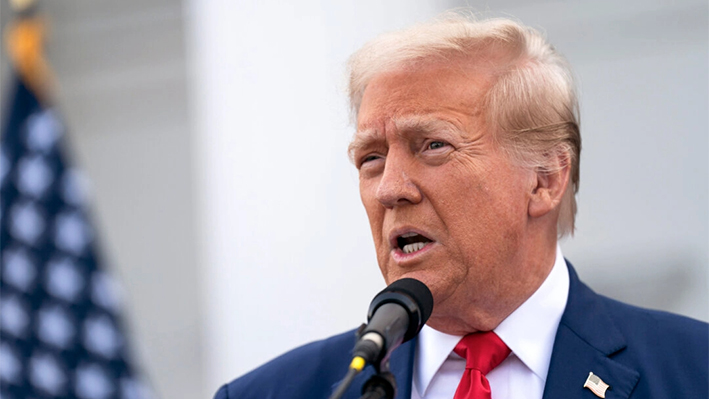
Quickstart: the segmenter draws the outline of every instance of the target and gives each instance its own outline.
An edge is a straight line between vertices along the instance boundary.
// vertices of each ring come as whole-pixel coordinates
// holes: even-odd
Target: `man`
[[[538,33],[509,20],[470,21],[461,17],[451,17],[376,38],[353,56],[350,63],[350,99],[357,129],[349,154],[359,171],[361,198],[367,212],[382,274],[388,284],[405,277],[417,278],[431,289],[435,303],[432,315],[416,341],[405,344],[393,352],[390,365],[397,379],[398,398],[649,398],[708,397],[709,334],[706,324],[678,316],[636,308],[599,296],[582,284],[557,247],[557,238],[573,231],[579,176],[580,139],[576,96],[568,65]],[[327,398],[346,372],[354,340],[353,331],[296,349],[220,389],[216,398]],[[372,370],[366,369],[344,397],[355,398]],[[473,365],[487,351],[489,367]]]

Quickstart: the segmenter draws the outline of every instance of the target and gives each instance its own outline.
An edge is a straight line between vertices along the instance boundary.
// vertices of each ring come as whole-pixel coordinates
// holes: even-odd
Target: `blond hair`
[[[553,172],[568,165],[570,169],[570,180],[561,202],[557,227],[559,237],[573,232],[577,205],[575,195],[578,191],[581,142],[579,127],[578,101],[572,74],[567,62],[546,40],[539,32],[508,19],[492,19],[476,21],[473,17],[449,13],[431,22],[381,36],[368,43],[351,57],[349,63],[349,97],[352,115],[356,119],[365,89],[373,77],[384,72],[425,61],[448,62],[453,58],[474,61],[490,61],[484,55],[504,53],[505,58],[488,67],[494,79],[484,98],[487,120],[501,146],[520,165],[544,172]]]

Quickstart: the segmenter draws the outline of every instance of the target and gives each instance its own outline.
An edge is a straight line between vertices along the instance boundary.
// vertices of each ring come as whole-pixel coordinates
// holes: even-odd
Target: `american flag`
[[[113,280],[100,266],[100,258],[97,252],[96,233],[89,224],[83,175],[67,162],[64,127],[54,110],[42,106],[32,92],[18,78],[9,112],[3,121],[0,153],[0,399],[43,398],[121,399],[144,399],[150,396],[149,391],[137,374],[130,359],[126,339],[121,330],[118,298]]]
[[[584,385],[584,388],[588,388],[597,396],[601,398],[605,398],[606,391],[610,386],[604,382],[596,375],[590,372],[588,377]]]

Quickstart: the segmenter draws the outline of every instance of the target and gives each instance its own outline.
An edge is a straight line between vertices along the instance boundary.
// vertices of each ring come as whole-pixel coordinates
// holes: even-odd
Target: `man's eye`
[[[373,155],[368,155],[362,158],[361,159],[360,164],[359,162],[360,167],[366,163],[372,161],[374,161],[380,158],[380,157],[381,156],[372,154]]]
[[[435,150],[443,147],[447,144],[446,143],[442,141],[433,141],[428,144],[427,149]]]

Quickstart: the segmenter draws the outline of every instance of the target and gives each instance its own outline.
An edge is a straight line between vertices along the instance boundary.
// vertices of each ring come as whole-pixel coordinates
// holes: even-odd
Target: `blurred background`
[[[359,200],[356,169],[347,160],[346,147],[354,131],[349,122],[345,90],[345,63],[350,54],[375,35],[430,19],[446,9],[468,6],[483,16],[509,16],[543,31],[574,67],[580,91],[583,150],[576,236],[563,242],[561,247],[584,281],[600,293],[641,306],[664,309],[704,320],[709,319],[709,6],[705,0],[482,1],[422,0],[295,1],[161,0],[109,2],[58,0],[38,3],[50,23],[46,55],[57,77],[56,104],[67,126],[73,161],[85,171],[91,183],[92,218],[108,268],[123,286],[124,316],[135,361],[143,368],[157,398],[210,398],[220,385],[292,347],[352,328],[363,322],[370,299],[385,285],[378,271],[366,217]],[[2,107],[5,117],[11,72],[4,53],[1,72]],[[12,19],[12,10],[3,1],[0,16],[3,27]]]

